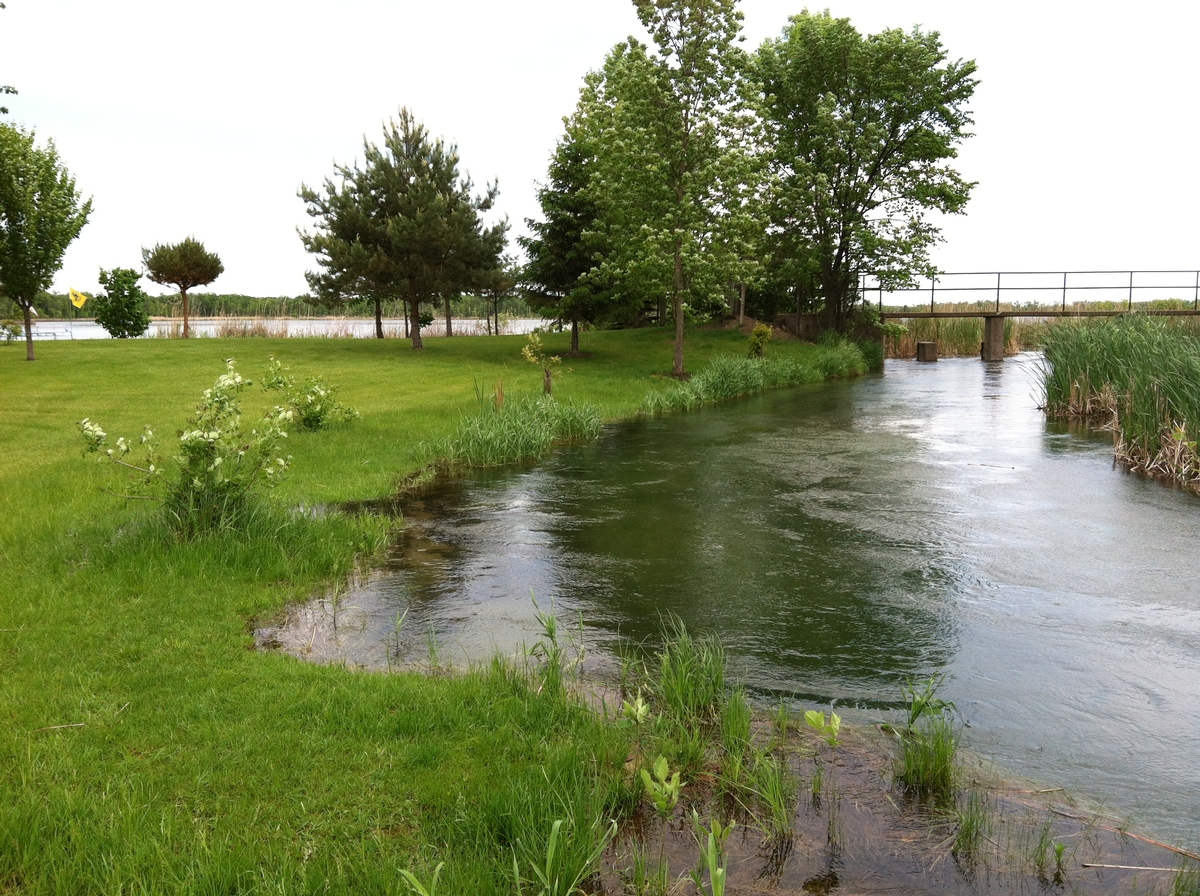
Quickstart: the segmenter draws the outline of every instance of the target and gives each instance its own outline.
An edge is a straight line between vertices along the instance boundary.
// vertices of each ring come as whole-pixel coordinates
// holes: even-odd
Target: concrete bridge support
[[[997,315],[984,317],[984,337],[981,347],[981,357],[983,361],[1002,361],[1005,356],[1005,341],[1004,337],[1005,325],[1005,318]]]

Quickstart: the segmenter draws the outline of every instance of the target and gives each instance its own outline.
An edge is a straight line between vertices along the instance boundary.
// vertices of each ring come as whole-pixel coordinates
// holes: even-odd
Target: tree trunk
[[[681,240],[677,237],[675,246],[674,261],[674,288],[673,303],[675,319],[675,332],[674,359],[672,375],[681,379],[685,374],[684,369],[684,323],[683,300],[683,282],[681,248]]]
[[[444,298],[445,330],[445,334],[448,338],[453,335],[452,327],[451,306],[451,300],[448,294]]]
[[[182,338],[186,339],[190,337],[189,304],[187,293],[185,288],[181,287],[180,292],[182,304],[183,318]]]
[[[740,296],[738,320],[739,327],[742,323],[745,315],[746,293],[746,284],[742,283],[740,286]]]
[[[405,299],[402,301],[404,313],[403,315],[404,319],[404,338],[409,338],[410,332],[410,322],[409,301]]]
[[[579,353],[579,322],[577,318],[573,318],[571,322],[572,326],[571,331],[571,341],[570,354],[576,357]]]
[[[547,395],[552,395],[553,383],[553,373],[552,369],[547,367],[543,370],[544,378],[543,384],[544,388],[544,393]]]
[[[419,311],[419,301],[415,296],[411,303],[409,327],[412,341],[412,347],[415,351],[423,349]]]
[[[34,344],[32,334],[32,321],[31,306],[20,302],[24,312],[24,325],[27,348],[27,361],[35,361]]]
[[[381,298],[377,295],[374,299],[375,311],[375,322],[376,338],[381,339],[385,338],[382,324],[382,315]]]

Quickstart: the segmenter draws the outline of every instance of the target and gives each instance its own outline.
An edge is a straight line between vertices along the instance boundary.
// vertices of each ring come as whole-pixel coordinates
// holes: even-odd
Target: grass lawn
[[[165,446],[231,356],[243,374],[255,379],[273,353],[299,377],[321,374],[362,417],[326,432],[290,434],[293,473],[271,496],[279,507],[385,496],[423,461],[422,444],[451,435],[461,417],[477,408],[476,384],[490,394],[499,380],[508,396],[540,389],[540,372],[520,357],[523,337],[430,338],[419,354],[407,342],[346,339],[213,339],[38,343],[36,363],[26,363],[22,346],[0,347],[0,736],[0,893],[405,893],[400,868],[428,869],[445,860],[444,893],[510,893],[513,849],[537,849],[533,834],[578,807],[571,793],[610,802],[628,799],[626,735],[502,666],[455,678],[353,673],[253,651],[251,622],[328,586],[379,551],[386,537],[385,522],[337,515],[294,518],[282,511],[249,531],[178,541],[154,520],[149,502],[124,501],[105,492],[109,472],[83,456],[76,421],[89,416],[113,435],[133,436],[152,423]],[[671,334],[647,330],[584,334],[585,359],[568,359],[555,396],[595,403],[608,420],[633,414],[649,389],[670,389]],[[687,340],[689,370],[717,354],[745,355],[747,341],[740,333],[697,330]],[[814,358],[824,349],[800,343],[777,343],[770,350],[775,357]],[[246,417],[256,418],[270,398],[255,388],[246,391]],[[566,351],[566,334],[547,338],[551,350]]]

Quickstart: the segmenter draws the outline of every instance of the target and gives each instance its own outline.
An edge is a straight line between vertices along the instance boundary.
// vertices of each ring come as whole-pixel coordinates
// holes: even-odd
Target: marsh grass
[[[953,853],[963,866],[969,869],[974,868],[983,855],[985,842],[993,836],[995,821],[994,808],[990,793],[975,786],[967,789],[960,802],[956,815],[957,825],[954,836]]]
[[[799,789],[799,782],[786,761],[768,752],[761,752],[756,757],[751,775],[752,785],[757,800],[764,810],[764,825],[768,839],[778,842],[790,840],[793,836],[793,820],[797,805]]]
[[[951,718],[945,714],[926,717],[913,728],[907,730],[900,739],[896,776],[906,792],[926,801],[939,805],[953,804],[957,779],[956,759],[959,740],[959,731]]]
[[[430,460],[444,460],[472,467],[488,467],[541,458],[556,444],[593,440],[600,432],[601,414],[597,406],[570,401],[558,401],[547,395],[535,396],[527,395],[509,399],[500,404],[482,405],[479,413],[462,417],[455,434],[426,448]]]
[[[1170,896],[1200,896],[1200,868],[1185,859],[1173,880]]]
[[[887,358],[911,359],[915,357],[917,342],[937,342],[939,357],[979,357],[984,333],[984,322],[982,318],[948,318],[944,319],[910,319],[898,321],[907,329],[902,335],[888,338],[885,343]],[[1007,317],[1005,321],[1005,353],[1009,355],[1040,348],[1047,325],[1041,321]],[[957,307],[939,310],[967,310]]]
[[[1177,482],[1193,490],[1200,490],[1200,452],[1196,449],[1200,434],[1200,339],[1191,331],[1164,320],[1133,315],[1101,322],[1059,323],[1047,329],[1043,375],[1046,412],[1053,417],[1082,419],[1114,429],[1116,457],[1132,470]]]
[[[707,724],[717,721],[726,696],[725,677],[726,667],[724,649],[719,640],[711,636],[693,636],[678,617],[670,617],[664,623],[664,639],[659,655],[656,695],[664,710],[680,721]]]
[[[651,415],[689,410],[780,387],[815,382],[832,377],[856,376],[866,372],[869,366],[859,347],[847,340],[837,339],[820,345],[809,361],[790,358],[742,358],[730,356],[718,356],[689,380],[677,383],[670,389],[647,392],[641,408],[643,414]]]

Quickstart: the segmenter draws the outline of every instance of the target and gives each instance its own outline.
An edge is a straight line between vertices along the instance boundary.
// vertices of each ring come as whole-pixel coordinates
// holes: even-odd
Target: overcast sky
[[[463,166],[477,182],[500,180],[499,210],[519,233],[538,209],[533,193],[586,71],[599,66],[611,45],[640,29],[630,0],[419,0],[206,0],[9,0],[0,15],[0,83],[17,87],[7,120],[36,129],[40,141],[52,137],[82,192],[95,198],[92,219],[69,251],[54,287],[96,290],[99,267],[140,267],[140,248],[193,235],[222,256],[226,271],[210,290],[258,295],[294,295],[307,291],[303,273],[313,265],[295,232],[308,221],[296,192],[301,183],[319,185],[337,163],[360,157],[363,136],[378,141],[382,122],[406,104],[432,132],[458,144]],[[1198,269],[1195,211],[1200,206],[1197,36],[1200,32],[1200,3],[938,2],[934,0],[830,0],[829,9],[868,33],[891,27],[937,29],[951,57],[976,59],[981,82],[972,105],[977,125],[961,152],[960,171],[978,184],[965,215],[949,219],[934,260],[942,270]],[[777,33],[802,4],[776,0],[742,0],[748,49]]]

